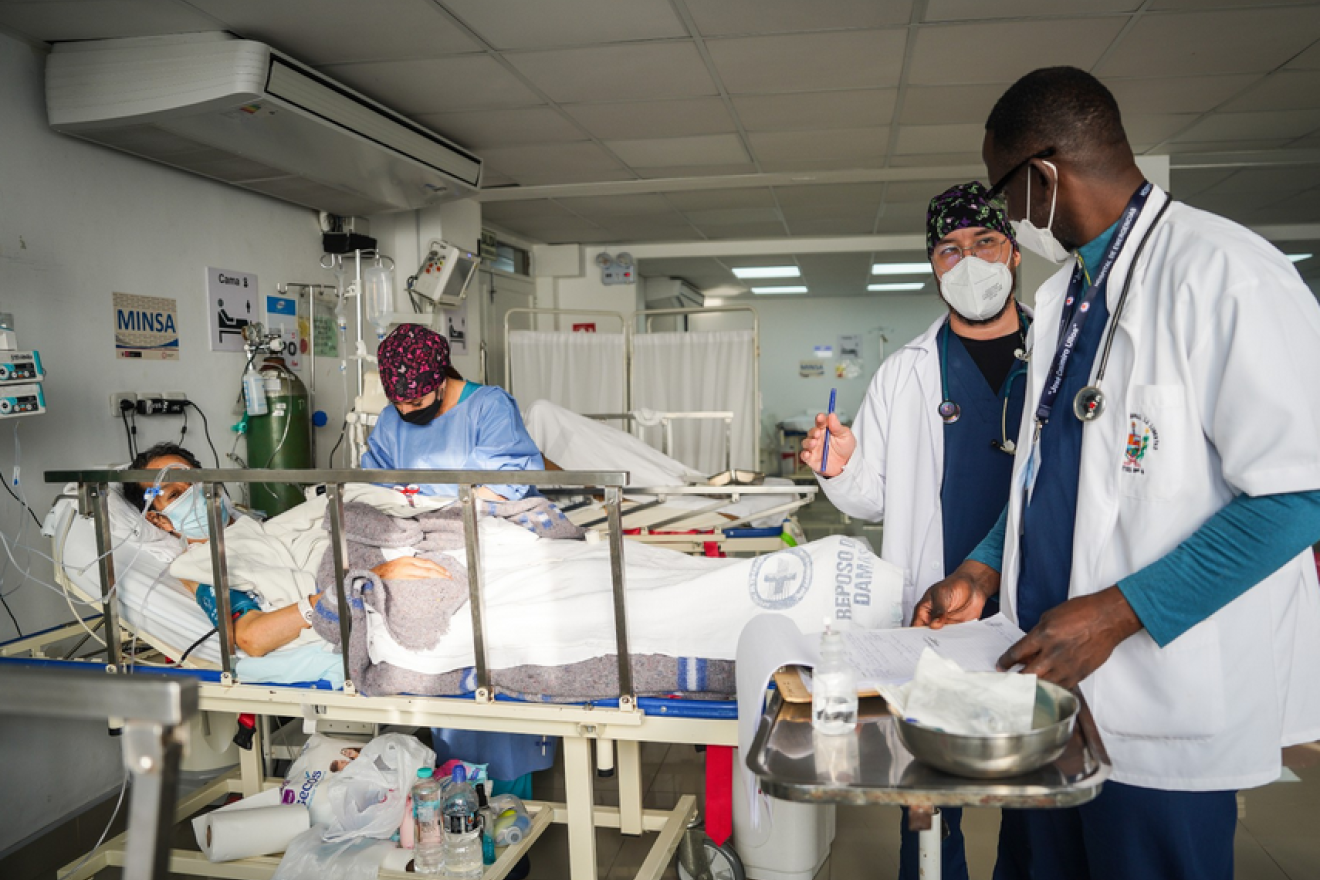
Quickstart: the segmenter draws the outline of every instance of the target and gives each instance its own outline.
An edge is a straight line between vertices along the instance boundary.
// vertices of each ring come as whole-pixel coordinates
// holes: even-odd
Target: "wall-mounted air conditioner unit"
[[[705,298],[703,293],[685,280],[676,278],[647,277],[645,281],[645,301],[647,309],[694,308],[704,306]]]
[[[46,87],[49,122],[55,130],[267,195],[339,215],[365,215],[425,207],[472,194],[480,185],[482,160],[436,134],[265,45],[221,33],[58,43],[47,62]]]

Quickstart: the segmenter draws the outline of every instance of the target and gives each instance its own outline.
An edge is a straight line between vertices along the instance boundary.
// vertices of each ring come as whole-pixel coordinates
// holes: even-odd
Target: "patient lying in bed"
[[[836,536],[755,559],[703,559],[656,547],[627,543],[624,556],[630,645],[637,693],[730,695],[736,640],[745,622],[766,611],[788,615],[804,630],[818,629],[825,615],[872,629],[901,624],[902,573],[876,558],[863,541]],[[350,674],[363,693],[461,694],[473,691],[474,638],[468,605],[467,561],[458,509],[438,510],[446,501],[415,502],[396,491],[376,485],[345,486],[349,610],[353,631],[348,649]],[[546,538],[533,529],[542,512],[533,511],[528,524],[519,524],[520,512],[503,519],[485,503],[478,505],[487,653],[495,685],[501,693],[544,700],[600,699],[617,694],[612,588],[608,544]],[[321,668],[341,666],[338,622],[324,498],[317,498],[263,523],[241,516],[224,531],[230,587],[245,592],[259,608],[242,615],[233,631],[242,650],[286,642],[262,659],[239,661],[240,681],[305,681],[323,676],[286,673],[258,678],[249,672],[253,665],[301,655],[319,656]],[[160,625],[148,612],[174,599],[155,576],[120,582],[125,617]],[[209,546],[193,544],[167,566],[178,580],[202,585],[212,579]],[[176,495],[153,499],[152,521],[185,538],[187,521]],[[76,517],[69,544],[84,546],[70,559],[91,559],[90,522]],[[192,630],[172,639],[183,647],[205,632],[202,615],[191,607]],[[127,547],[115,554],[120,572],[134,551]],[[311,608],[309,627],[299,602]]]
[[[303,631],[311,628],[313,610],[323,594],[319,592],[300,597],[296,603],[264,611],[259,596],[249,590],[231,588],[229,592],[229,641],[251,657],[261,657],[298,639]],[[192,544],[206,544],[208,531],[204,496],[193,484],[179,482],[160,483],[124,484],[125,499],[140,511],[152,496],[145,517],[153,525]],[[201,467],[200,461],[188,449],[164,441],[138,454],[130,464],[132,470],[192,469]],[[394,580],[446,578],[449,574],[442,566],[425,558],[406,557],[384,562],[373,570],[378,577]],[[218,606],[212,585],[180,577],[180,582],[192,592],[199,606],[218,628]],[[228,528],[235,519],[226,499],[222,503]]]

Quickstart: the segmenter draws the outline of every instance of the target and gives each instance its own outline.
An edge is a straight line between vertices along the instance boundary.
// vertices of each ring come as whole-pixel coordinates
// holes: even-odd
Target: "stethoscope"
[[[990,442],[993,447],[1011,455],[1016,453],[1016,444],[1007,434],[1007,415],[1014,381],[1025,375],[1025,365],[1030,356],[1026,346],[1026,332],[1030,322],[1019,305],[1015,304],[1019,320],[1020,347],[1013,353],[1019,363],[1014,364],[1000,393],[1002,398],[1001,415],[1001,439]],[[958,421],[961,415],[960,406],[951,399],[948,389],[947,374],[947,358],[949,325],[946,321],[939,339],[942,400],[936,410],[945,424],[952,424]]]
[[[1099,418],[1106,410],[1106,399],[1100,386],[1106,371],[1113,341],[1130,289],[1138,261],[1158,224],[1173,199],[1166,197],[1166,201],[1160,208],[1139,243],[1133,257],[1113,315],[1106,332],[1100,362],[1094,382],[1079,390],[1073,399],[1073,412],[1081,422],[1092,422]]]

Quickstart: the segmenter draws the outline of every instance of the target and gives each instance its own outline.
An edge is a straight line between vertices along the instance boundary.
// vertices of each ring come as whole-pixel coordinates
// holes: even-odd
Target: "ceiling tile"
[[[1220,7],[1246,8],[1261,5],[1251,0],[1154,0],[1149,8],[1156,11],[1190,9],[1202,9]],[[1269,0],[1269,5],[1275,6],[1288,5],[1314,5],[1316,0]]]
[[[993,3],[986,3],[981,0],[929,0],[924,17],[925,22],[962,21],[985,19],[1056,16],[1061,12],[1076,14],[1117,13],[1133,12],[1142,5],[1142,0],[1071,0],[1065,5],[1053,0],[997,0]]]
[[[1297,57],[1288,62],[1287,68],[1292,69],[1320,70],[1320,43],[1316,43]]]
[[[515,49],[573,45],[577,46],[689,36],[667,0],[629,0],[625,4],[612,0],[574,0],[571,5],[540,0],[443,0],[443,5],[483,38],[499,49]]]
[[[707,47],[726,89],[732,94],[740,94],[890,87],[897,86],[902,67],[906,30],[874,30],[836,33],[802,34],[710,40]]]
[[[1285,69],[1274,73],[1244,94],[1225,105],[1222,109],[1229,112],[1242,111],[1295,110],[1320,107],[1320,70],[1289,70]]]
[[[1183,199],[1206,190],[1230,176],[1236,173],[1237,169],[1231,168],[1189,169],[1176,169],[1171,169],[1171,185],[1170,190],[1176,198]]]
[[[665,241],[698,240],[699,234],[695,228],[680,217],[676,220],[655,220],[647,218],[611,218],[601,224],[620,241]]]
[[[894,167],[930,167],[934,168],[946,166],[977,166],[977,175],[984,174],[981,153],[978,151],[974,153],[946,153],[918,155],[897,155],[890,158],[890,165]]]
[[[902,124],[976,124],[983,126],[995,103],[1005,90],[1005,86],[1001,84],[964,84],[953,86],[910,86],[906,89],[903,107],[899,117]]]
[[[775,187],[775,191],[779,204],[785,208],[813,206],[846,206],[874,208],[879,205],[884,193],[884,184],[877,183],[867,184],[831,184],[788,186]]]
[[[886,215],[877,219],[874,234],[885,235],[912,234],[924,234],[925,228],[924,217],[915,217],[909,214],[901,214],[899,215]]]
[[[1227,152],[1231,153],[1247,151],[1280,149],[1288,145],[1289,139],[1249,139],[1228,141],[1178,142],[1171,147],[1171,155],[1177,155],[1191,153],[1216,153]]]
[[[505,58],[556,102],[568,102],[638,100],[716,95],[717,91],[694,44],[690,42],[666,42],[594,47],[511,54]]]
[[[1124,19],[1112,17],[967,24],[920,28],[917,33],[914,54],[909,67],[908,82],[915,85],[1010,83],[1036,68],[1057,65],[1071,65],[1087,69],[1092,67],[1122,27]]]
[[[605,144],[626,164],[632,167],[669,167],[683,165],[726,165],[746,162],[749,158],[739,136],[735,134],[714,134],[685,137],[609,141]]]
[[[481,190],[487,190],[499,188],[516,184],[516,182],[511,178],[494,171],[488,168],[483,168],[481,180]]]
[[[696,190],[666,193],[665,197],[676,209],[686,212],[713,209],[753,207],[775,207],[776,203],[774,195],[769,188],[750,188]]]
[[[783,218],[777,207],[724,207],[683,212],[690,222],[698,226],[706,224],[720,224],[729,225],[743,223],[766,222],[778,222]]]
[[[661,179],[712,176],[739,175],[753,174],[758,170],[753,163],[742,163],[730,165],[653,167],[637,169],[637,175],[644,179]]]
[[[813,237],[847,235],[870,235],[874,227],[875,216],[863,217],[848,217],[791,220],[787,222],[790,235]]]
[[[896,100],[897,89],[874,89],[858,91],[810,92],[773,95],[745,95],[732,97],[732,103],[746,131],[772,131],[884,126],[891,121]]]
[[[882,158],[885,154],[889,132],[887,127],[873,128],[749,133],[748,139],[757,158],[763,163],[773,163],[832,160],[862,161]]]
[[[549,220],[579,220],[569,210],[549,199],[535,199],[537,200],[513,201],[483,203],[482,208],[483,220],[487,219],[505,222]]]
[[[397,111],[408,114],[422,114],[461,110],[540,105],[544,102],[492,58],[483,54],[435,59],[336,65],[320,68],[328,75]],[[452,88],[451,83],[463,83],[462,88]]]
[[[514,146],[491,148],[483,151],[483,158],[495,169],[512,177],[524,185],[626,179],[633,177],[595,143],[580,143]]]
[[[967,180],[957,180],[949,178],[924,181],[903,181],[890,183],[885,193],[885,200],[892,203],[927,202],[935,196],[944,192],[952,186],[968,182]]]
[[[1320,166],[1311,165],[1271,168],[1244,168],[1204,191],[1212,195],[1226,195],[1242,193],[1270,193],[1289,196],[1320,185]],[[1320,208],[1317,208],[1317,218],[1320,219]]]
[[[546,243],[554,244],[567,243],[604,243],[620,240],[614,234],[594,225],[582,223],[555,222],[557,223],[530,222],[510,226],[511,230]]]
[[[559,205],[594,222],[598,222],[612,217],[650,215],[675,215],[675,210],[663,196],[658,194],[638,194],[630,195],[557,198],[555,202]]]
[[[527,107],[514,109],[444,114],[425,114],[415,117],[418,121],[456,142],[475,150],[490,146],[579,141],[587,139],[585,134],[571,121],[549,107]]]
[[[813,178],[816,173],[830,171],[849,171],[884,168],[887,160],[882,156],[864,159],[814,159],[807,156],[780,160],[760,160],[761,170],[767,173],[802,173]]]
[[[260,0],[189,0],[190,4],[214,16],[243,37],[263,41],[306,63],[316,65],[340,62],[427,57],[481,51],[482,47],[451,22],[431,0],[303,0],[299,2]]]
[[[1279,138],[1286,139],[1301,137],[1320,127],[1320,111],[1264,111],[1243,113],[1215,113],[1205,118],[1191,128],[1174,138],[1175,143]]]
[[[919,154],[979,150],[985,135],[985,130],[983,124],[969,124],[913,126],[911,125],[900,126],[896,148],[898,154]]]
[[[1131,79],[1106,79],[1105,84],[1109,87],[1125,117],[1132,114],[1199,113],[1208,112],[1260,79],[1260,74],[1236,74],[1223,76],[1172,77]]]
[[[729,239],[787,237],[787,232],[782,223],[763,222],[759,223],[733,224],[729,225],[719,224],[708,224],[699,228],[701,232],[709,238],[722,240]]]
[[[838,30],[907,25],[911,15],[911,0],[789,0],[702,0],[687,5],[700,33],[706,36],[785,33],[819,30]]]
[[[1168,140],[1198,119],[1196,114],[1188,113],[1186,114],[1149,115],[1124,115],[1123,124],[1131,144],[1158,144]]]
[[[841,205],[807,205],[786,207],[782,209],[783,218],[791,225],[796,222],[832,219],[845,219],[873,221],[879,210],[881,204],[877,201],[869,204]]]
[[[1320,17],[1314,9],[1282,8],[1251,9],[1147,15],[1139,19],[1107,56],[1095,72],[1102,76],[1148,76],[1266,72],[1280,66],[1320,37]]]
[[[75,0],[43,0],[43,2],[0,4],[0,25],[31,39],[49,42],[174,34],[180,33],[223,30],[223,25],[214,18],[175,0],[101,0],[90,2]]]
[[[576,119],[594,136],[603,140],[661,137],[676,137],[692,135],[733,132],[737,129],[722,98],[715,97],[656,101],[633,101],[622,103],[576,104],[563,105],[563,109]]]

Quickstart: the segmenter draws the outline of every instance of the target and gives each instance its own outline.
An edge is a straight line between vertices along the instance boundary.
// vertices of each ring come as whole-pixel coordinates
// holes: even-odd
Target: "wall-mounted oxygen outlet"
[[[137,398],[137,394],[132,392],[117,392],[110,394],[110,398],[111,414],[112,418],[117,419],[121,418],[121,412],[126,410],[121,407],[121,403],[125,401],[129,404],[127,410],[135,409]]]

